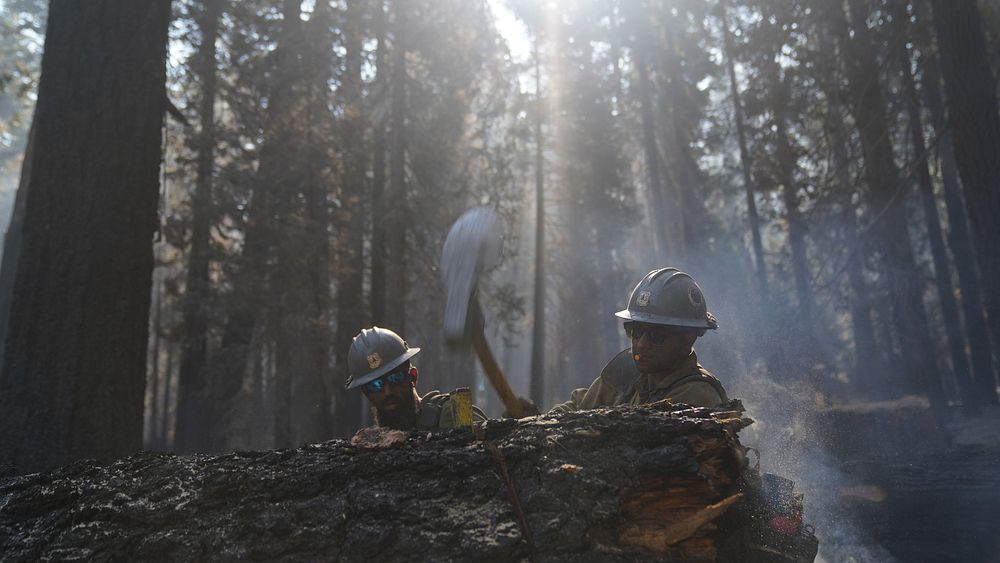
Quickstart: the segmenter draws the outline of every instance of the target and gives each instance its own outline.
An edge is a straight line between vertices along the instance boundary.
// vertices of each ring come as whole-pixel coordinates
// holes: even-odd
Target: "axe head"
[[[480,274],[498,264],[501,252],[503,229],[502,222],[497,213],[488,207],[477,207],[466,212],[454,223],[445,240],[441,258],[441,272],[446,291],[446,302],[444,316],[444,334],[446,342],[458,344],[470,342],[475,335],[483,333],[484,319],[476,295]]]

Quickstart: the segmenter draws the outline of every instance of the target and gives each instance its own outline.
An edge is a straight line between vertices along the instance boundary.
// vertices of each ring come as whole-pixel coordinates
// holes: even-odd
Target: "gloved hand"
[[[522,397],[518,397],[522,410],[522,417],[535,416],[541,414],[539,408],[529,399]],[[505,409],[501,416],[504,418],[512,418],[512,415]]]

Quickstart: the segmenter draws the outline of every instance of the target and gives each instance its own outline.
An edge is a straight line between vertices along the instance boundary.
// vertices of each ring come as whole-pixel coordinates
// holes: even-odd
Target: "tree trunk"
[[[166,364],[163,376],[163,400],[159,425],[159,441],[163,450],[174,450],[176,445],[176,422],[177,418],[176,397],[174,378],[175,366],[175,348],[168,339],[166,345],[167,351]]]
[[[870,230],[871,243],[867,246],[877,252],[879,262],[888,280],[892,309],[891,325],[896,328],[903,364],[898,367],[898,373],[906,376],[900,382],[903,391],[916,388],[925,391],[938,413],[944,406],[943,387],[939,379],[919,280],[914,274],[917,270],[908,232],[902,186],[894,157],[874,52],[866,20],[869,13],[865,0],[849,0],[854,37],[849,37],[843,11],[833,9],[831,22],[844,46],[844,61],[851,100],[851,109],[859,131],[864,154],[864,174],[868,187],[867,198],[875,221]]]
[[[969,228],[966,208],[953,151],[952,135],[947,129],[947,121],[940,89],[941,75],[936,54],[926,53],[921,57],[922,69],[922,89],[926,105],[930,111],[935,133],[938,138],[937,150],[948,219],[948,242],[958,275],[965,331],[968,339],[972,368],[979,399],[983,404],[998,405],[998,393],[989,391],[991,384],[995,386],[995,369],[989,329],[984,315],[982,291],[976,264],[977,260]]]
[[[746,137],[742,105],[735,70],[734,53],[728,20],[728,6],[726,0],[722,0],[720,8],[722,17],[724,44],[724,55],[726,59],[738,143],[747,207],[748,217],[751,234],[757,283],[762,308],[769,309],[770,294],[760,227],[760,222],[755,199],[755,185],[752,175],[752,165]]]
[[[905,42],[899,46],[898,53],[911,140],[915,154],[917,179],[934,267],[936,287],[944,323],[945,333],[954,373],[963,405],[968,412],[978,410],[979,401],[973,385],[974,381],[968,359],[958,310],[952,286],[950,265],[946,253],[928,162],[928,152],[924,138],[924,130],[919,99],[911,69],[911,58]],[[905,7],[901,3],[896,10],[897,26],[909,26]],[[900,33],[900,37],[906,37],[908,30],[904,27]]]
[[[361,394],[344,388],[343,380],[347,373],[347,356],[353,337],[368,325],[363,296],[364,199],[367,184],[364,133],[365,124],[362,95],[363,29],[363,4],[358,0],[350,0],[347,5],[347,18],[345,30],[345,69],[341,89],[344,106],[344,115],[342,119],[343,145],[346,149],[340,206],[336,215],[337,233],[337,324],[334,351],[338,376],[334,382],[336,435],[344,436],[361,426]]]
[[[998,107],[995,78],[990,67],[981,16],[974,0],[932,0],[934,25],[938,39],[955,155],[965,194],[983,286],[992,289],[981,293],[994,351],[1000,350],[1000,294],[996,290],[1000,285],[1000,183],[1000,111]],[[996,396],[996,380],[992,375],[976,379],[979,392],[988,397]]]
[[[407,278],[409,274],[407,270],[407,224],[410,219],[406,178],[406,162],[407,142],[405,129],[407,106],[407,73],[406,64],[408,22],[407,15],[408,3],[404,0],[396,0],[393,5],[393,34],[394,38],[391,89],[391,131],[389,189],[390,196],[383,206],[379,219],[383,221],[387,229],[386,244],[388,252],[385,305],[385,320],[387,327],[405,337]],[[392,267],[392,275],[388,275],[389,263]]]
[[[50,5],[35,120],[21,253],[16,270],[4,369],[0,379],[0,464],[9,464],[19,473],[40,471],[81,458],[113,459],[142,448],[142,420],[153,253],[151,241],[157,226],[161,132],[165,102],[165,57],[171,2],[164,0],[140,3],[125,1],[80,2],[53,0]]]
[[[206,416],[203,410],[214,407],[205,402],[205,367],[207,359],[207,342],[208,322],[205,311],[210,289],[209,274],[210,234],[215,144],[216,50],[219,22],[223,0],[205,0],[198,22],[201,39],[198,52],[196,69],[202,86],[199,114],[200,130],[198,141],[196,184],[190,200],[192,220],[188,265],[182,308],[183,325],[179,379],[180,386],[178,411],[182,429],[179,439],[180,451],[203,451],[207,448]]]
[[[531,371],[529,391],[530,399],[538,406],[545,405],[545,344],[546,340],[545,327],[546,316],[545,227],[544,158],[542,124],[544,113],[541,86],[541,66],[539,44],[537,33],[534,38],[534,66],[536,91],[534,124],[535,148],[535,245],[531,366]]]
[[[642,141],[648,185],[647,190],[650,213],[649,219],[654,233],[655,256],[665,260],[675,259],[680,256],[678,245],[679,236],[675,230],[683,224],[670,218],[671,212],[667,204],[667,195],[661,178],[662,164],[656,137],[654,112],[646,53],[649,43],[647,23],[643,20],[649,16],[642,12],[640,4],[636,1],[629,16],[635,35],[633,43],[632,53],[638,78],[637,88],[640,102],[640,116],[642,128]]]
[[[864,258],[867,254],[863,237],[859,236],[858,222],[851,196],[853,192],[849,166],[850,162],[847,147],[847,138],[842,117],[842,107],[834,87],[827,91],[827,111],[824,117],[831,141],[838,194],[844,220],[845,244],[851,254],[846,265],[850,293],[849,297],[855,354],[855,361],[851,378],[868,397],[878,396],[886,368],[878,349],[875,331],[872,320],[872,295],[864,274]]]
[[[4,238],[3,254],[0,263],[0,372],[2,374],[4,353],[8,333],[16,270],[21,251],[23,235],[25,207],[27,202],[27,188],[30,182],[33,151],[34,125],[33,119],[29,132],[22,164],[22,168],[11,216]],[[4,389],[0,387],[0,395],[4,394]]]
[[[372,322],[378,326],[386,326],[386,293],[388,256],[387,239],[387,228],[390,224],[387,220],[388,207],[385,193],[386,179],[386,126],[384,118],[378,117],[373,124],[373,164],[370,206],[371,250],[371,276],[370,301]],[[383,0],[378,0],[375,4],[374,24],[377,43],[375,89],[380,99],[384,99],[389,90],[389,71],[387,58],[386,17],[385,8]]]
[[[773,89],[770,98],[775,130],[775,154],[788,226],[788,241],[791,252],[792,268],[798,302],[798,320],[794,323],[798,326],[800,350],[803,354],[811,354],[817,352],[818,348],[812,328],[814,321],[814,307],[807,261],[805,235],[805,226],[800,214],[799,205],[798,185],[795,179],[797,164],[797,158],[788,135],[788,122],[787,107],[791,103],[787,81],[787,76],[783,77],[777,59],[778,54],[776,51],[769,59],[769,78]]]
[[[144,449],[159,450],[161,445],[157,442],[158,434],[158,421],[160,417],[160,411],[159,407],[161,376],[160,366],[161,320],[163,310],[161,285],[159,281],[154,279],[152,295],[152,318],[150,322],[150,337],[151,343],[148,354],[146,387],[147,387],[146,399],[144,411]]]
[[[860,233],[856,208],[852,200],[856,190],[851,177],[851,161],[848,148],[849,134],[844,118],[845,103],[843,99],[842,76],[836,69],[843,54],[829,29],[821,27],[818,31],[819,37],[819,52],[826,54],[823,63],[829,67],[830,72],[819,71],[817,81],[826,99],[826,109],[823,119],[831,147],[832,163],[835,171],[834,178],[837,194],[836,201],[841,207],[844,229],[844,244],[849,253],[845,267],[848,276],[849,298],[855,356],[851,379],[867,397],[879,397],[885,394],[886,368],[883,356],[879,351],[873,319],[872,291],[865,277],[865,259],[869,254],[865,239]]]
[[[749,423],[734,402],[725,409],[691,409],[665,403],[629,412],[602,410],[569,413],[536,421],[490,421],[478,437],[470,431],[429,434],[368,429],[349,444],[339,440],[300,449],[274,452],[243,452],[211,458],[142,453],[111,467],[88,463],[1,483],[5,502],[0,508],[0,537],[5,537],[5,554],[17,560],[110,558],[116,560],[163,559],[193,561],[223,558],[366,561],[552,561],[813,561],[816,542],[807,531],[782,537],[781,544],[761,541],[773,516],[800,517],[793,483],[748,469],[736,432]],[[132,502],[109,502],[123,496]]]

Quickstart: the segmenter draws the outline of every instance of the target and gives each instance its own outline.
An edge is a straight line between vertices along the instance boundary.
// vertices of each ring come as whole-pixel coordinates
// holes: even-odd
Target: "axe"
[[[509,414],[517,419],[523,415],[522,404],[510,387],[494,357],[484,334],[485,319],[477,296],[478,281],[480,274],[496,265],[500,258],[503,231],[501,219],[492,209],[478,206],[466,212],[454,223],[445,240],[441,260],[441,271],[446,291],[446,303],[444,315],[444,334],[446,342],[452,345],[473,346],[488,379],[501,398]]]

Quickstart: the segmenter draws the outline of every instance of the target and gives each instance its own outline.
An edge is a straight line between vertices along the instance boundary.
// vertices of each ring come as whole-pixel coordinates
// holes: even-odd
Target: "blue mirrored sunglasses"
[[[403,383],[406,379],[408,374],[404,371],[394,371],[379,378],[365,384],[365,389],[371,392],[376,393],[381,392],[385,384],[396,385]]]

